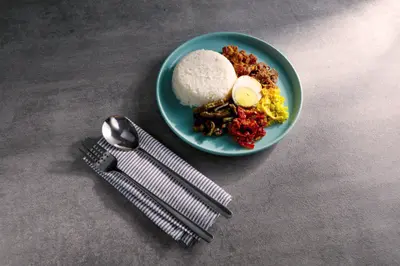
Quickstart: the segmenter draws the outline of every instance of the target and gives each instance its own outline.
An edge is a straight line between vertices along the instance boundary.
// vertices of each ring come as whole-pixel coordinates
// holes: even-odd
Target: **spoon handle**
[[[121,170],[117,168],[117,169],[114,170],[126,176],[128,176],[130,181],[134,183],[134,185],[138,188],[144,193],[151,198],[160,205],[177,219],[190,229],[190,230],[196,234],[201,238],[207,242],[210,243],[213,238],[213,236],[208,232],[204,229],[202,228],[186,216],[154,194],[146,188],[144,187],[138,182],[131,178],[125,173]]]
[[[138,150],[150,157],[156,164],[165,170],[169,173],[183,186],[191,192],[201,200],[209,207],[216,212],[227,218],[232,217],[232,212],[226,207],[204,192],[197,187],[193,184],[188,181],[183,177],[167,166],[161,162],[152,155],[142,148],[138,146]]]

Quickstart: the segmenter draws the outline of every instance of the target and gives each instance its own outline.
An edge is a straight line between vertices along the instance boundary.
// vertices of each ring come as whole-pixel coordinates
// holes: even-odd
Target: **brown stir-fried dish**
[[[278,79],[278,72],[274,69],[262,62],[257,62],[257,57],[252,54],[248,54],[243,50],[239,50],[237,46],[230,45],[222,48],[222,53],[233,65],[235,70],[238,77],[245,75],[248,75],[258,80],[264,88],[269,88],[274,87]]]
[[[194,125],[193,130],[197,132],[203,132],[207,136],[220,136],[227,132],[228,126],[233,119],[237,116],[237,108],[231,99],[227,98],[212,102],[207,104],[193,109]]]

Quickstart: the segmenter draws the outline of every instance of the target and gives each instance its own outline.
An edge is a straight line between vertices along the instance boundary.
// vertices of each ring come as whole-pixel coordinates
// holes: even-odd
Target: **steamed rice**
[[[217,52],[209,50],[197,50],[186,55],[176,66],[173,73],[172,82],[173,90],[176,96],[180,101],[182,105],[195,106],[199,106],[226,97],[229,93],[237,77],[234,68],[227,58]]]

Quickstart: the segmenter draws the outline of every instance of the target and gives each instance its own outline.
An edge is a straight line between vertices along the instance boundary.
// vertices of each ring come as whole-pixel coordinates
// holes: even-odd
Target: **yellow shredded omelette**
[[[289,116],[288,107],[284,105],[285,98],[280,94],[280,90],[277,86],[274,88],[263,88],[261,92],[262,93],[262,97],[258,103],[257,106],[258,111],[262,112],[266,114],[268,118],[268,126],[277,123],[282,123],[287,120]]]

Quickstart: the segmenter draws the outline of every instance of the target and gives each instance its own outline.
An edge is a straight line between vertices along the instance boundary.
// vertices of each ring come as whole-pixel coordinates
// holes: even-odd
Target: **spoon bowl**
[[[130,120],[125,117],[121,116],[111,116],[105,120],[102,126],[102,134],[108,143],[120,149],[125,150],[133,150],[139,147],[139,139],[138,134],[134,126]]]

